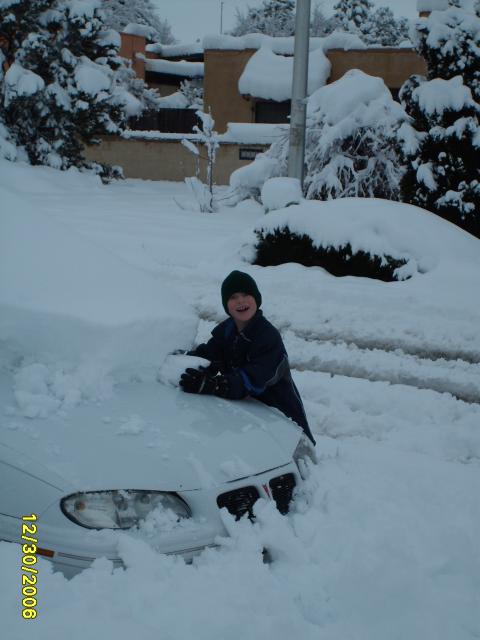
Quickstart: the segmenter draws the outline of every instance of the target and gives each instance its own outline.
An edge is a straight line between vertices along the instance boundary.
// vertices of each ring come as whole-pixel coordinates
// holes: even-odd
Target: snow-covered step
[[[480,403],[480,364],[473,364],[464,360],[430,359],[404,353],[399,349],[392,351],[361,348],[355,344],[324,342],[303,339],[291,331],[285,331],[283,336],[293,369],[323,372],[375,381],[384,381],[394,384],[413,386],[422,389],[431,389],[441,393],[447,392],[464,401]]]

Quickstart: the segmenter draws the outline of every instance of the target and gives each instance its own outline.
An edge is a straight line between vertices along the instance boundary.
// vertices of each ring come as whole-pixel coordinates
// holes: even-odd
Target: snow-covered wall
[[[258,49],[264,47],[268,47],[273,53],[281,55],[293,55],[294,49],[294,37],[273,37],[258,33],[254,33],[239,37],[224,35],[208,35],[203,38],[203,49],[220,50],[235,50]],[[325,51],[331,48],[341,48],[346,50],[359,48],[363,50],[367,46],[362,42],[358,36],[343,32],[335,32],[324,38],[311,38],[309,44],[310,52],[320,48]]]

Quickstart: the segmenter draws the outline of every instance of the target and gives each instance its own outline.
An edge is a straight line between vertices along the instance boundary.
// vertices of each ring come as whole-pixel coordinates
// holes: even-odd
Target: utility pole
[[[290,122],[288,164],[288,176],[299,179],[303,189],[304,158],[305,152],[306,100],[307,94],[308,71],[309,35],[311,0],[296,0],[296,10],[292,91]]]
[[[220,3],[221,7],[220,16],[220,34],[223,34],[223,13],[224,1],[221,1]]]

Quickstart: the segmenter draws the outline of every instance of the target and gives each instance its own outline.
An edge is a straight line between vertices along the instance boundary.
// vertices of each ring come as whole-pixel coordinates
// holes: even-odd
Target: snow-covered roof
[[[268,47],[273,53],[281,55],[293,55],[294,49],[294,37],[273,37],[258,33],[254,33],[239,37],[224,35],[208,35],[203,38],[203,49],[226,50],[260,49],[262,47]],[[317,49],[327,50],[333,48],[350,49],[365,49],[366,45],[362,42],[358,36],[344,32],[336,31],[331,34],[323,38],[310,38],[309,48],[311,52]]]
[[[172,61],[145,58],[145,67],[147,71],[191,78],[204,76],[204,64],[200,62]]]
[[[164,57],[174,57],[194,55],[202,54],[204,50],[202,43],[198,42],[193,43],[187,43],[171,45],[165,45],[158,43],[150,44],[146,46],[146,51]]]

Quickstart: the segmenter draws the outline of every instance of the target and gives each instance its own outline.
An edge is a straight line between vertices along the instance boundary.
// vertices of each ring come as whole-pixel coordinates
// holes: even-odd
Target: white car
[[[140,536],[139,523],[150,523],[149,542],[161,553],[181,554],[187,560],[206,547],[215,545],[215,537],[228,535],[219,512],[224,507],[237,518],[251,512],[253,503],[260,497],[274,500],[281,513],[286,513],[295,486],[301,480],[296,458],[304,441],[300,427],[279,413],[254,400],[237,401],[187,394],[178,389],[152,382],[119,384],[113,397],[98,404],[81,404],[65,414],[42,419],[3,416],[0,438],[0,540],[22,543],[22,517],[36,516],[35,538],[38,554],[47,558],[68,577],[89,566],[94,559],[104,556],[121,565],[116,549],[119,532],[127,529]],[[15,405],[10,377],[0,376],[0,407]]]

